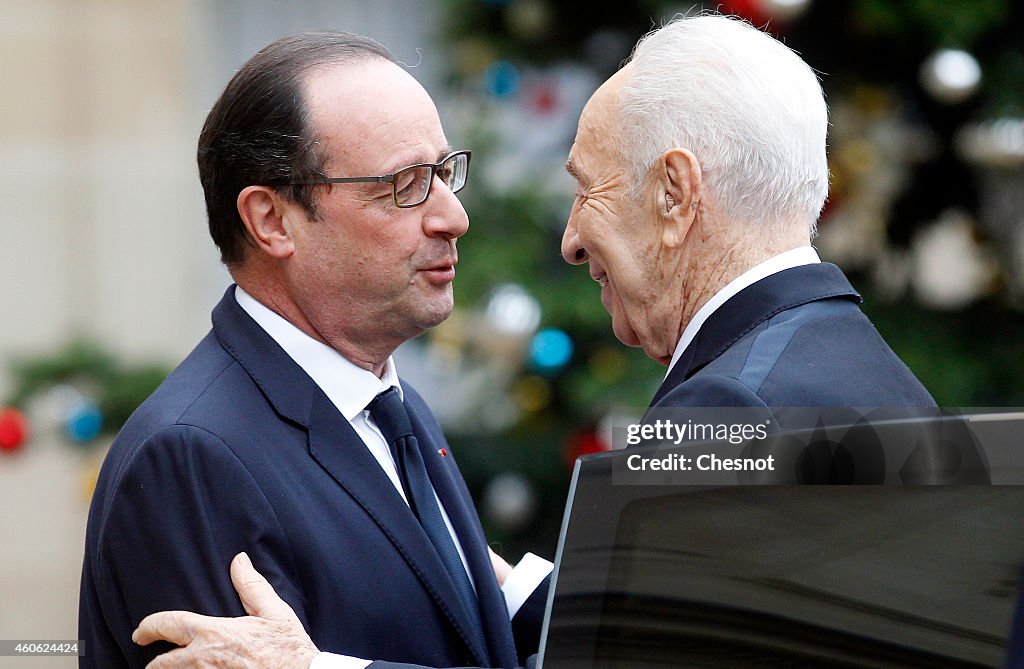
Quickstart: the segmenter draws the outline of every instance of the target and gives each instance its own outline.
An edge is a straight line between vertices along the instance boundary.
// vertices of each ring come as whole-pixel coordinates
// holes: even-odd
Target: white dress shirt
[[[767,277],[787,269],[821,262],[815,250],[810,246],[804,246],[787,251],[772,257],[748,270],[730,282],[701,307],[686,326],[677,344],[666,373],[666,377],[686,349],[695,338],[699,330],[709,317],[729,299],[756,282]]]
[[[235,298],[240,307],[303,369],[350,423],[402,497],[408,504],[390,448],[366,408],[377,395],[391,387],[395,387],[404,401],[404,394],[393,359],[389,356],[380,379],[368,370],[358,367],[335,350],[313,338],[236,286]],[[552,563],[528,553],[508,576],[502,588],[511,619],[552,568]],[[310,669],[365,669],[372,661],[322,652],[311,662]],[[473,581],[463,550],[442,503],[438,500],[438,505],[471,582]]]

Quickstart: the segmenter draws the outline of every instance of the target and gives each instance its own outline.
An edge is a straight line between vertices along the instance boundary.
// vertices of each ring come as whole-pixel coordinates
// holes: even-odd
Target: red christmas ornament
[[[777,36],[785,32],[791,23],[795,19],[806,10],[811,0],[796,1],[792,0],[781,1],[777,0],[723,0],[722,7],[725,13],[734,14],[746,19],[755,26]]]
[[[587,454],[604,452],[610,450],[603,440],[601,440],[597,433],[591,430],[583,430],[570,435],[567,440],[565,456],[567,466],[571,471],[577,458]]]
[[[765,25],[771,17],[764,9],[764,4],[763,0],[723,0],[722,7],[725,13],[732,14],[740,16],[746,19],[756,26],[760,27]]]
[[[546,84],[535,86],[532,92],[531,102],[534,110],[539,114],[546,115],[553,113],[557,109],[559,101],[558,94],[554,87]]]
[[[0,413],[0,451],[7,452],[13,452],[19,450],[27,440],[29,433],[29,425],[24,415],[15,408],[4,408]]]
[[[842,193],[834,193],[830,191],[819,216],[819,225],[823,223],[827,223],[831,216],[837,209],[842,198]]]

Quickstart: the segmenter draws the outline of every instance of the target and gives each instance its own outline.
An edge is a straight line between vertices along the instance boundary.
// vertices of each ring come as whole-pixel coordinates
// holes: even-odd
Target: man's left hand
[[[147,616],[131,636],[135,644],[146,645],[161,639],[183,647],[159,656],[147,665],[147,669],[172,669],[197,667],[203,669],[307,669],[318,651],[291,607],[279,597],[263,576],[255,570],[246,553],[240,553],[233,559],[230,569],[232,581],[249,616],[236,618],[222,618],[206,616],[184,611],[163,611]]]

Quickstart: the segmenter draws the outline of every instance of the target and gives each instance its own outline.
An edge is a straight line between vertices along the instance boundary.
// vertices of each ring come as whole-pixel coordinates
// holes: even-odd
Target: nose
[[[420,206],[427,208],[423,223],[425,231],[428,236],[436,236],[448,239],[456,239],[467,232],[469,225],[468,216],[460,200],[439,177],[435,177],[427,201]]]
[[[573,265],[578,265],[587,262],[588,258],[586,251],[579,241],[577,230],[573,215],[570,215],[563,234],[561,245],[561,255],[566,262]]]

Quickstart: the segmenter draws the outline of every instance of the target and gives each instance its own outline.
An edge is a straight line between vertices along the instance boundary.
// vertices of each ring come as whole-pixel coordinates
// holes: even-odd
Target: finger
[[[164,640],[180,646],[188,645],[194,639],[197,629],[205,625],[209,625],[214,619],[190,612],[182,611],[162,611],[150,615],[144,618],[132,634],[132,640],[138,645],[147,645],[155,641]]]
[[[231,579],[246,611],[250,615],[273,620],[297,620],[297,616],[289,605],[278,596],[276,592],[266,579],[255,569],[246,553],[242,552],[235,556],[230,567]]]
[[[198,666],[195,654],[186,648],[178,648],[158,656],[146,665],[145,669],[188,669]]]
[[[505,581],[512,569],[511,565],[498,555],[488,546],[489,555],[495,575],[499,585],[503,585]]]

